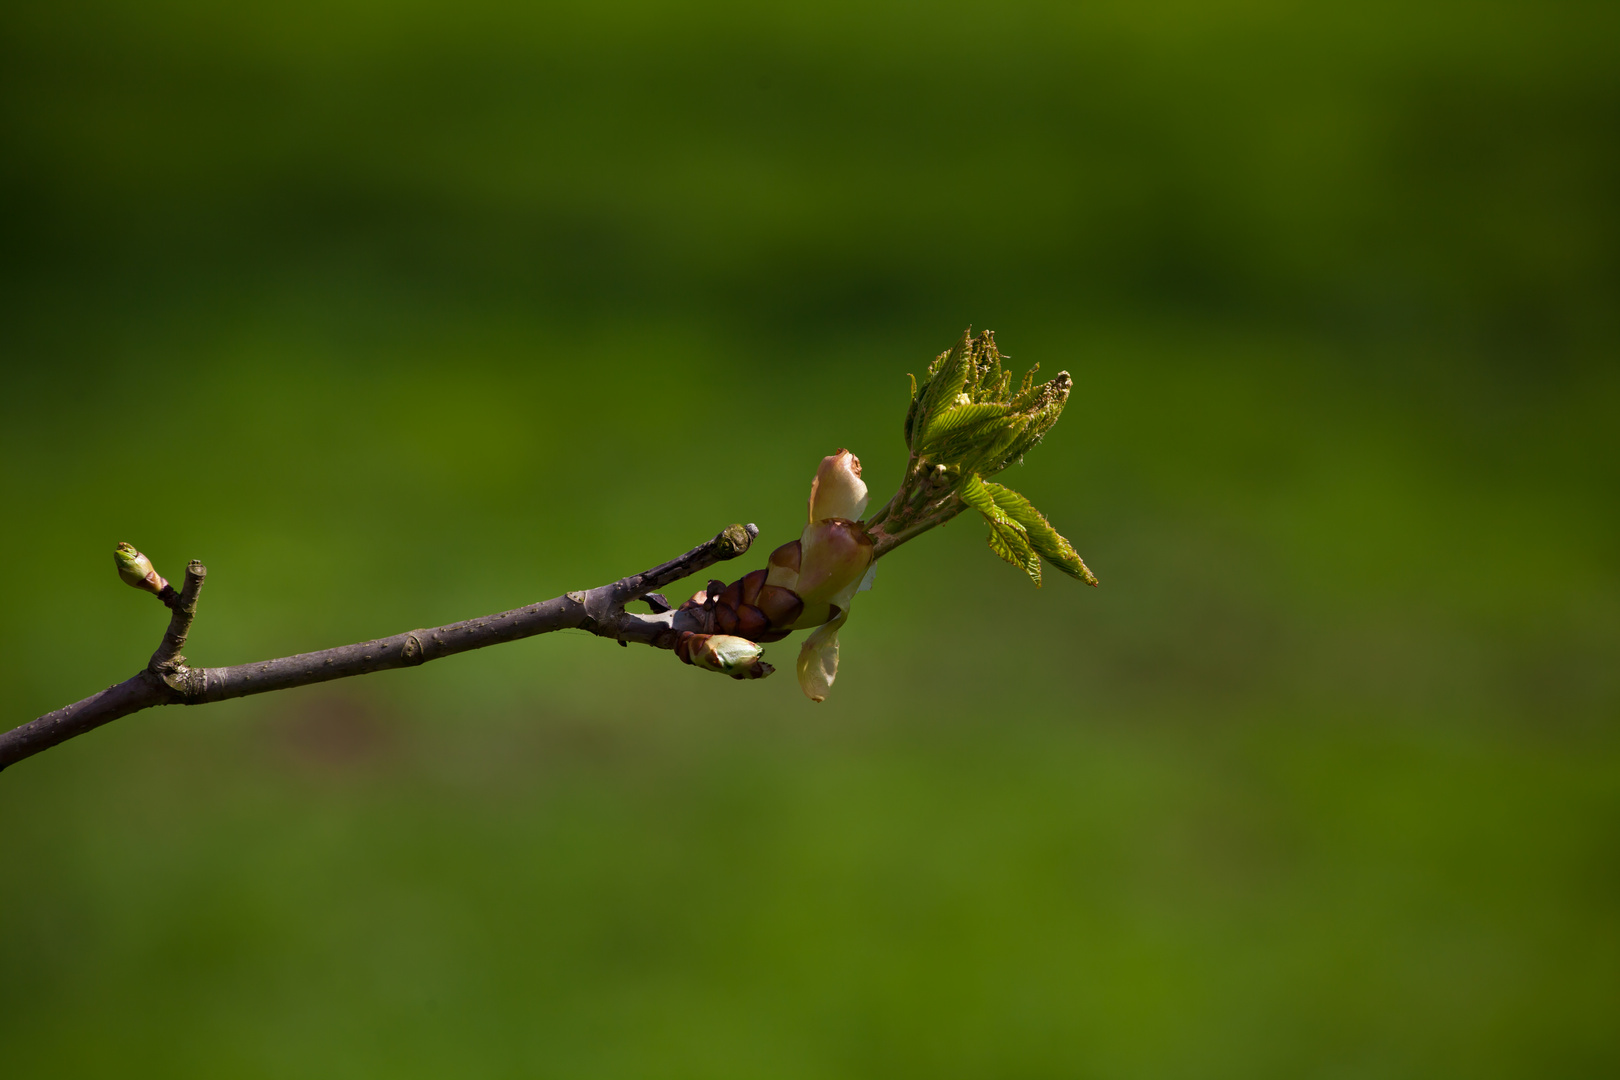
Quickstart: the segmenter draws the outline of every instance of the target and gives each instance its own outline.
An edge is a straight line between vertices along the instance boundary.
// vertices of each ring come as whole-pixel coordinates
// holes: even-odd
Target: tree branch
[[[163,598],[172,610],[170,625],[146,669],[119,684],[0,735],[0,769],[117,719],[156,705],[206,703],[420,664],[467,651],[563,629],[577,628],[617,640],[673,649],[683,632],[709,632],[704,612],[656,610],[663,602],[649,603],[655,614],[626,613],[625,604],[747,551],[759,531],[753,524],[732,526],[678,558],[613,583],[485,617],[315,652],[221,668],[191,668],[180,653],[196,613],[198,597],[207,572],[201,561],[190,562],[182,590]]]

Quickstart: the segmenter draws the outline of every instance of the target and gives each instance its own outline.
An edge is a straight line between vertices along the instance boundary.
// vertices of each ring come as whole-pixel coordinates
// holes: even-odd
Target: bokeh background
[[[0,775],[0,1045],[7,1076],[1132,1077],[1591,1077],[1620,1071],[1620,139],[1620,7],[1594,2],[956,4],[396,3],[17,3],[0,8],[0,299],[4,725],[15,725],[137,671],[157,642],[165,613],[114,578],[112,544],[132,540],[174,578],[192,556],[211,567],[189,655],[209,666],[280,655],[504,609],[654,565],[740,519],[761,525],[763,551],[795,535],[818,458],[849,445],[881,499],[899,478],[907,379],[968,325],[992,328],[1013,362],[1072,371],[1079,385],[1061,425],[1008,481],[1046,510],[1103,579],[1094,591],[1054,574],[1036,591],[964,518],[887,558],[844,633],[844,669],[826,705],[807,704],[789,674],[745,686],[574,632],[320,688],[126,719]]]

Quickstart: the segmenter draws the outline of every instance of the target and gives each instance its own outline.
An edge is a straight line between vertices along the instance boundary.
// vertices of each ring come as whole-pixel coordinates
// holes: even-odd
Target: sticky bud
[[[767,566],[720,588],[715,582],[682,605],[681,611],[693,613],[693,622],[718,632],[710,634],[683,633],[674,649],[683,662],[741,679],[761,678],[774,670],[760,660],[760,643],[782,640],[793,630],[819,628],[804,644],[798,663],[798,678],[806,695],[816,702],[824,700],[837,674],[839,629],[847,619],[851,599],[869,578],[874,556],[873,539],[859,519],[866,509],[868,493],[857,457],[845,448],[823,459],[812,484],[808,506],[809,520],[799,539],[782,545],[770,554]]]
[[[168,586],[167,581],[157,573],[149,559],[130,544],[120,542],[115,549],[114,557],[119,576],[128,585],[160,596]]]
[[[680,659],[691,665],[740,679],[758,679],[771,674],[774,669],[760,660],[763,650],[759,644],[742,637],[724,634],[684,634],[675,650]]]

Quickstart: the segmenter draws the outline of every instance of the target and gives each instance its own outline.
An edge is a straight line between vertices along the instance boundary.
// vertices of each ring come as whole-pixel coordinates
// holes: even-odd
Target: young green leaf
[[[1040,559],[1032,548],[1024,531],[1014,526],[1004,526],[990,521],[988,541],[990,548],[1002,559],[1024,571],[1039,588],[1042,583]]]
[[[1041,571],[1039,557],[1033,548],[1023,526],[998,506],[988,485],[978,475],[969,475],[959,489],[959,495],[967,505],[980,512],[986,520],[990,530],[988,541],[990,547],[1001,558],[1026,572],[1038,587],[1041,583]]]
[[[919,407],[918,386],[915,376],[908,373],[910,384],[911,398],[904,424],[904,440],[908,450],[913,449],[913,439],[915,423]]]
[[[925,429],[933,416],[955,405],[957,396],[962,393],[968,373],[972,366],[971,349],[972,345],[971,330],[965,331],[959,342],[936,362],[937,370],[923,388],[918,420]]]
[[[1041,366],[1037,362],[1032,368],[1027,371],[1023,377],[1018,394],[1015,399],[1020,398],[1029,393],[1034,385],[1034,378]]]
[[[944,451],[947,444],[965,443],[971,445],[974,436],[1006,415],[1006,407],[996,403],[963,404],[946,409],[929,419],[918,448],[918,452],[936,460],[949,461],[952,455]]]
[[[1011,519],[996,503],[988,485],[977,474],[969,474],[963,479],[958,490],[958,495],[967,506],[980,512],[988,521],[1011,523]]]
[[[983,486],[998,509],[1023,529],[1031,545],[1038,554],[1067,574],[1092,586],[1096,586],[1098,581],[1072,546],[1024,496],[1002,485],[984,482]]]

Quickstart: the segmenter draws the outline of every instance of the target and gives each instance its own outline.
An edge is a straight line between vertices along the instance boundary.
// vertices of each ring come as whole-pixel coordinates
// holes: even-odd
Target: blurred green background
[[[761,525],[761,552],[796,535],[819,457],[849,445],[881,500],[900,475],[906,380],[972,322],[1015,359],[1078,379],[1063,423],[1008,481],[1051,515],[1104,582],[1095,592],[1055,574],[1037,591],[964,518],[887,558],[844,633],[843,671],[826,705],[807,704],[789,674],[741,685],[573,632],[326,687],[129,718],[0,775],[0,1048],[6,1076],[1133,1077],[1591,1077],[1620,1071],[1620,45],[1620,8],[1608,3],[815,5],[297,3],[267,6],[17,2],[0,9],[0,301],[4,724],[9,727],[133,673],[157,644],[164,613],[113,575],[113,542],[134,541],[172,578],[195,556],[212,570],[188,655],[203,665],[243,662],[501,610],[652,566],[740,519]]]

